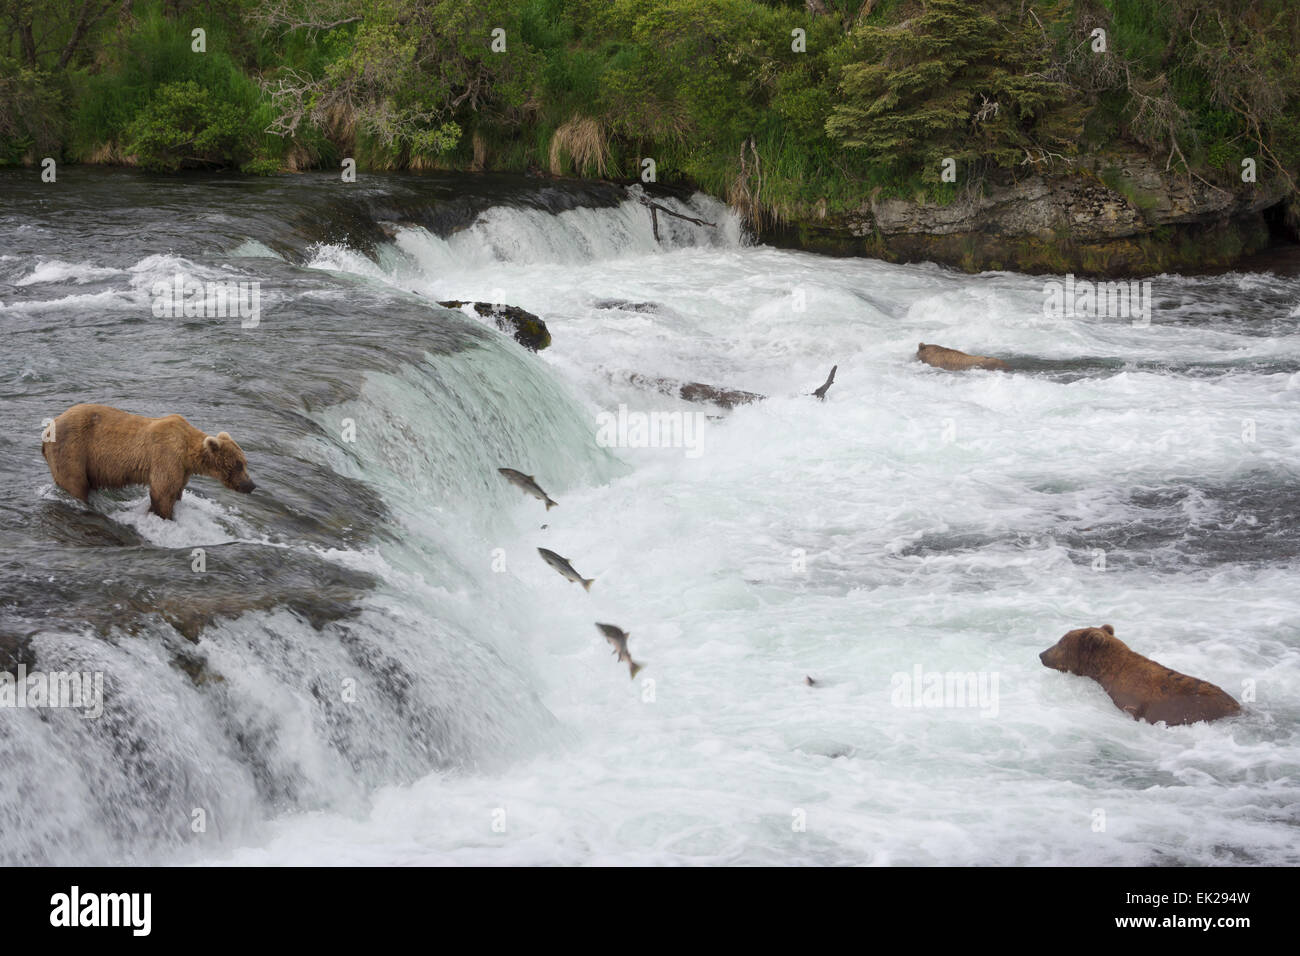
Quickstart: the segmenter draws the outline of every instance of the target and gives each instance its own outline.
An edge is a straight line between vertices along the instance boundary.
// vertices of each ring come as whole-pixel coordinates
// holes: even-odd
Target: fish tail
[[[629,658],[628,661],[629,662],[630,678],[635,679],[636,675],[643,669],[645,665],[636,663]]]
[[[585,590],[589,592],[591,585],[595,579],[580,579],[583,586]]]
[[[543,500],[545,500],[545,505],[547,512],[551,508],[559,504],[548,497]]]

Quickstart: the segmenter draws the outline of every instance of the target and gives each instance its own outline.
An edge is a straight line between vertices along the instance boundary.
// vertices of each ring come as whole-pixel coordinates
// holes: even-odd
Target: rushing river
[[[33,171],[0,171],[0,668],[103,674],[103,715],[66,708],[0,707],[0,863],[203,863],[1296,864],[1300,858],[1300,278],[1269,271],[1152,279],[1152,321],[1044,313],[1045,278],[827,258],[752,244],[728,210],[701,195],[657,200],[714,228],[661,216],[658,243],[646,209],[617,187],[486,177],[153,178],[132,172],[70,169],[43,185]],[[95,493],[88,509],[55,487],[40,453],[42,421],[83,400],[153,416],[174,413],[241,443],[258,490],[247,497],[194,477],[171,523],[150,515],[145,488]],[[1037,654],[1072,628],[1107,623],[1136,651],[1220,686],[1245,703],[1240,718],[1173,728],[1130,721],[1094,682],[1043,668]],[[260,318],[156,317],[157,286],[180,274],[192,280],[258,282]],[[554,345],[533,355],[484,320],[434,304],[448,298],[512,303],[544,318]],[[913,360],[918,341],[1007,358],[1015,372],[944,373]],[[746,389],[768,398],[730,410],[685,402],[651,387],[659,379]],[[606,429],[622,415],[681,412],[690,428],[655,448]],[[978,699],[931,701],[905,692],[916,675],[977,674]],[[621,625],[645,670],[632,682],[593,624]],[[502,465],[530,474],[560,505],[549,512],[500,478]],[[536,547],[556,550],[595,583],[588,594],[541,562]],[[838,365],[826,402],[809,397]]]

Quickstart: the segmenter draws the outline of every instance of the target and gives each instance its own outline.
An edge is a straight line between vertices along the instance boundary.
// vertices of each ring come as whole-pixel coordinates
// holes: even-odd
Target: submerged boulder
[[[617,299],[598,299],[593,302],[593,307],[600,310],[612,310],[629,311],[641,313],[656,313],[662,310],[657,303],[645,301],[636,301]]]
[[[43,555],[42,574],[37,578],[19,571],[25,556],[0,555],[0,580],[7,582],[6,610],[14,622],[27,622],[27,630],[72,630],[114,640],[115,633],[152,633],[160,619],[185,640],[197,644],[204,630],[219,621],[232,620],[253,611],[289,610],[318,630],[335,621],[360,614],[362,598],[379,583],[374,576],[305,551],[294,552],[293,560],[285,560],[285,550],[246,541],[205,546],[210,573],[177,573],[176,568],[188,566],[188,551],[148,547],[103,549],[113,568],[111,576],[102,569],[109,561],[86,561],[83,549],[64,549]],[[0,670],[24,658],[29,634],[18,623],[0,629]]]
[[[515,306],[456,300],[439,301],[442,306],[455,309],[470,306],[481,316],[492,319],[500,330],[511,333],[516,341],[527,349],[535,352],[550,346],[551,338],[545,323],[539,316]]]
[[[749,404],[766,398],[762,394],[710,385],[697,382],[683,382],[670,379],[646,376],[634,373],[629,376],[630,384],[650,389],[688,401],[699,403],[711,403],[727,409],[740,405]]]

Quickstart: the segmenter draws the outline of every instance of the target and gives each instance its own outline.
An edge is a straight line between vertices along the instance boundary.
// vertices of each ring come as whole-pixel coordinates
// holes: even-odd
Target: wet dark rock
[[[207,660],[194,654],[182,652],[174,656],[172,660],[173,665],[185,673],[197,688],[212,683],[224,683],[225,677],[211,670]]]
[[[762,394],[710,385],[697,382],[683,382],[670,379],[646,376],[633,373],[628,380],[638,387],[647,388],[688,401],[698,403],[710,403],[729,409],[739,405],[749,404],[766,398]]]
[[[1146,275],[1167,271],[1224,268],[1269,244],[1268,213],[1287,193],[1281,181],[1223,188],[1166,170],[1163,163],[1138,153],[1086,158],[1075,166],[1006,182],[993,182],[948,204],[916,199],[869,196],[854,210],[828,214],[824,200],[793,212],[781,226],[762,236],[766,242],[826,253],[877,257],[896,262],[934,261],[970,271],[1001,270],[1119,276]]]
[[[310,202],[300,204],[301,212],[290,221],[287,235],[283,221],[268,222],[270,246],[294,259],[304,258],[317,243],[338,243],[373,256],[377,247],[392,240],[400,228],[419,227],[444,237],[472,226],[486,210],[501,205],[540,210],[554,215],[575,208],[609,208],[625,199],[623,188],[607,182],[574,179],[554,180],[542,184],[526,175],[487,173],[476,176],[431,174],[407,178],[394,177],[351,183],[341,192],[336,186],[337,174],[307,173],[297,181],[329,183],[316,191]]]
[[[35,658],[30,646],[30,634],[7,630],[0,630],[0,671],[14,673],[19,665],[24,665],[30,670],[35,667]]]
[[[630,311],[642,313],[658,313],[662,308],[655,302],[640,302],[617,299],[598,299],[593,304],[594,308],[602,310],[613,310]]]
[[[538,316],[519,307],[507,305],[494,305],[490,303],[455,300],[439,301],[441,306],[456,309],[471,305],[480,316],[492,319],[500,330],[511,334],[515,340],[529,350],[535,352],[551,345],[551,336],[544,321]]]
[[[70,499],[41,502],[41,507],[34,512],[33,531],[42,538],[63,546],[78,547],[141,546],[145,541],[134,529]]]
[[[191,570],[191,551],[141,547],[106,547],[42,553],[38,572],[19,550],[0,559],[0,579],[6,590],[5,613],[36,628],[61,627],[91,630],[106,637],[115,629],[136,635],[161,618],[186,639],[196,643],[205,628],[217,621],[233,619],[251,611],[287,608],[317,628],[359,612],[358,600],[377,583],[371,575],[352,570],[306,552],[244,543],[205,546],[206,571]],[[0,646],[0,659],[7,652],[10,642]]]

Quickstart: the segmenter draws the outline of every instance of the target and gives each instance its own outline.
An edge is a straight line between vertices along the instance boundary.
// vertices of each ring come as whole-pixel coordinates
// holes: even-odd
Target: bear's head
[[[221,481],[226,487],[239,492],[248,493],[253,491],[256,486],[248,474],[246,457],[238,444],[224,431],[215,436],[205,436],[203,443],[203,462],[208,475]]]
[[[1118,649],[1128,648],[1114,636],[1114,628],[1108,624],[1099,627],[1091,627],[1072,630],[1062,637],[1057,643],[1040,654],[1040,661],[1047,667],[1083,676],[1092,676],[1100,672],[1102,661]]]

